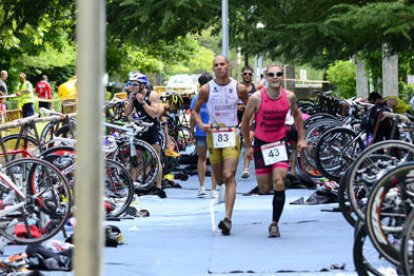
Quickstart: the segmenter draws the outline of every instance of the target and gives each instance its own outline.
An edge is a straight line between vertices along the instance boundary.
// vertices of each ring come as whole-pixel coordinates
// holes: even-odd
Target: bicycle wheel
[[[347,179],[349,172],[349,168],[345,173],[345,174],[341,176],[339,183],[338,194],[338,198],[339,208],[346,221],[352,226],[354,227],[356,224],[358,218],[357,217],[353,211],[349,201],[349,197],[347,193],[346,187],[347,183]]]
[[[333,116],[329,114],[325,113],[318,113],[313,115],[304,122],[304,126],[305,130],[308,130],[311,126],[320,121],[326,119],[335,120],[337,119]]]
[[[355,132],[347,128],[340,127],[338,128],[334,128],[325,132],[320,138],[315,149],[315,163],[317,168],[324,177],[338,182],[340,178],[355,159],[357,155],[364,149],[363,141],[359,138]]]
[[[414,159],[414,146],[406,142],[394,140],[380,142],[373,145],[364,150],[356,159],[347,179],[347,191],[352,208],[355,213],[361,220],[365,220],[365,208],[367,196],[374,185],[385,170],[394,167],[403,162],[406,162]]]
[[[316,123],[306,130],[305,139],[308,143],[308,147],[304,149],[303,154],[304,158],[306,158],[307,162],[313,166],[316,170],[315,153],[315,149],[317,144],[319,140],[326,131],[334,127],[340,126],[338,125],[341,123],[336,120],[332,120],[328,119],[326,120],[322,120]]]
[[[405,223],[402,236],[401,249],[401,267],[405,275],[410,276],[414,276],[414,210],[412,210],[410,214]]]
[[[113,154],[112,159],[121,163],[127,170],[131,172],[132,179],[134,183],[135,188],[140,190],[145,191],[149,190],[155,187],[155,182],[160,172],[161,164],[160,158],[154,148],[148,143],[144,141],[138,139],[134,139],[134,145],[136,149],[136,157],[131,157],[130,149],[130,145],[127,143],[121,143]]]
[[[8,213],[1,218],[1,222],[0,233],[8,239],[24,244],[35,243],[44,241],[56,235],[63,227],[71,211],[71,198],[70,189],[65,178],[56,167],[41,159],[29,158],[12,161],[5,166],[4,170],[16,187],[11,190],[11,186],[1,182],[2,191],[0,195],[3,203],[11,208],[20,206],[12,212]]]
[[[389,261],[398,266],[400,265],[401,239],[402,230],[409,213],[413,208],[414,196],[411,191],[414,191],[414,162],[408,162],[392,169],[379,179],[377,183],[372,189],[369,196],[366,208],[366,215],[365,219],[366,229],[372,242],[379,252]]]
[[[5,147],[8,160],[10,161],[35,155],[39,150],[38,145],[38,141],[34,138],[30,136],[21,136],[21,138],[19,134],[12,134],[6,136],[2,138]],[[5,158],[4,155],[1,161],[4,165],[5,162]]]
[[[113,160],[106,159],[105,162],[104,187],[104,201],[111,206],[111,211],[105,214],[108,217],[117,217],[124,213],[128,208],[133,200],[134,190],[133,182],[129,173],[120,163]],[[69,147],[56,147],[45,152],[41,157],[55,165],[64,175],[68,181],[73,195],[74,195],[75,173],[75,153],[73,148]]]
[[[354,243],[353,250],[353,258],[356,271],[359,275],[372,275],[381,276],[386,275],[386,272],[394,271],[397,276],[396,268],[390,263],[381,256],[372,244],[368,236],[363,222],[359,221],[356,226],[355,231]]]
[[[48,142],[56,136],[57,137],[72,138],[74,139],[76,134],[75,132],[76,120],[75,118],[69,118],[69,125],[68,123],[56,122],[52,121],[50,122],[44,127],[40,136],[40,138],[43,143],[47,143]]]
[[[57,167],[66,178],[70,187],[72,192],[72,196],[74,195],[75,173],[75,148],[67,146],[58,146],[60,147],[55,147],[47,150],[43,152],[40,158],[47,161]]]
[[[113,210],[107,213],[107,217],[117,217],[123,214],[129,207],[133,199],[134,193],[134,186],[130,175],[128,171],[123,167],[121,163],[111,160],[105,160],[104,191],[104,201],[112,205],[113,206]]]

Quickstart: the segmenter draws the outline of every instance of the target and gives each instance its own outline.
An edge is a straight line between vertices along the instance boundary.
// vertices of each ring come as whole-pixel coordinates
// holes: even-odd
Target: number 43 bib
[[[263,155],[265,166],[271,165],[282,161],[287,161],[288,159],[285,142],[283,141],[277,141],[277,142],[266,144],[261,146],[261,150]]]
[[[222,129],[218,128],[214,128],[213,131],[213,144],[215,149],[221,148],[232,147],[236,146],[236,137],[234,129],[230,128],[224,128]]]

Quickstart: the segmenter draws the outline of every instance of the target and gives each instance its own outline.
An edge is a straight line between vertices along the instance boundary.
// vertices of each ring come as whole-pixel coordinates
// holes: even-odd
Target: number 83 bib
[[[234,129],[232,128],[222,128],[216,127],[218,128],[214,128],[212,133],[213,135],[213,145],[215,149],[230,147],[235,147],[236,145],[236,134]]]

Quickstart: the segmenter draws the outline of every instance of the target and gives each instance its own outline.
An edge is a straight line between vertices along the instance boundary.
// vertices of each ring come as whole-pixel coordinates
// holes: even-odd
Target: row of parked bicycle
[[[0,173],[0,235],[4,238],[0,248],[10,241],[25,244],[36,243],[49,239],[61,231],[66,235],[64,224],[73,216],[76,209],[74,193],[75,175],[75,144],[76,114],[62,114],[42,109],[39,115],[14,121],[0,126],[0,154],[2,167]],[[163,151],[160,157],[152,146],[145,142],[136,138],[137,134],[151,125],[142,121],[136,122],[130,122],[109,116],[104,124],[106,134],[103,138],[102,145],[105,156],[104,191],[104,200],[107,218],[112,218],[121,216],[127,212],[137,189],[144,191],[151,189],[155,185],[155,181],[159,175],[161,166],[168,168],[167,161],[169,157],[164,155]],[[183,147],[188,139],[189,132],[171,114],[172,121],[169,135]],[[112,102],[107,104],[107,109],[117,109],[123,106],[124,102]],[[11,128],[18,128],[18,133],[6,135]],[[160,127],[160,135],[165,135]]]
[[[306,133],[306,139],[311,146],[299,154],[298,171],[316,179],[323,177],[336,181],[339,185],[337,191],[339,204],[339,208],[347,222],[355,228],[355,240],[353,250],[354,262],[358,275],[414,275],[414,171],[413,118],[410,114],[397,114],[383,109],[376,114],[375,121],[372,128],[368,128],[363,122],[369,117],[373,105],[356,101],[345,101],[338,99],[334,99],[335,103],[328,104],[331,113],[317,113],[309,118],[305,123]],[[347,111],[343,112],[343,106],[347,106]],[[386,136],[380,133],[386,131]]]

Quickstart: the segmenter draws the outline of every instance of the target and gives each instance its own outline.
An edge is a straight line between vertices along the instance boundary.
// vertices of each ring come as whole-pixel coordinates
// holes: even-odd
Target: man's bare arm
[[[142,105],[144,109],[148,114],[150,117],[154,119],[159,117],[160,113],[160,101],[158,93],[154,91],[152,91],[149,96],[150,104],[149,104],[145,101],[143,101]]]
[[[241,124],[242,136],[243,134],[244,141],[246,148],[251,147],[250,134],[250,128],[251,122],[254,116],[254,115],[257,111],[258,106],[260,102],[260,94],[254,93],[250,98],[246,106],[243,116]]]
[[[209,92],[209,88],[208,84],[204,84],[200,89],[196,102],[192,111],[192,116],[194,120],[194,121],[199,127],[201,129],[207,133],[210,130],[205,127],[205,126],[202,121],[200,114],[200,110],[203,104],[207,102],[208,100]]]
[[[296,100],[297,99],[294,93],[289,91],[287,91],[287,93],[290,105],[290,110],[291,108],[293,119],[294,117],[295,126],[298,132],[298,148],[299,150],[304,147],[306,146],[305,135],[304,125],[302,117],[302,114],[297,105]]]
[[[237,86],[237,90],[238,96],[242,101],[244,105],[246,105],[248,101],[249,97],[248,98],[248,93],[247,88],[243,85],[242,84],[238,84]]]
[[[125,108],[124,113],[126,117],[128,117],[132,114],[134,107],[133,103],[136,99],[135,100],[136,96],[136,93],[131,93],[130,96],[129,100]]]

